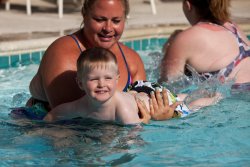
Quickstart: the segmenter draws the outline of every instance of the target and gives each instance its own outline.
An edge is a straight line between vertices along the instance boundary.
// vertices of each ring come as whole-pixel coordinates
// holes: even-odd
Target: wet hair
[[[229,10],[230,4],[230,0],[188,0],[195,8],[202,19],[204,19],[210,21],[214,23],[221,24],[230,20],[230,14]]]
[[[81,53],[78,59],[77,60],[77,77],[80,78],[84,75],[87,75],[84,73],[87,73],[95,68],[111,68],[118,72],[117,60],[115,56],[112,52],[107,49],[99,47],[92,47],[94,48],[87,49]]]
[[[82,8],[82,15],[84,16],[89,13],[92,8],[92,7],[95,3],[97,0],[84,0],[84,2]],[[130,9],[128,0],[118,0],[122,2],[124,9],[124,13],[126,17],[129,13]]]

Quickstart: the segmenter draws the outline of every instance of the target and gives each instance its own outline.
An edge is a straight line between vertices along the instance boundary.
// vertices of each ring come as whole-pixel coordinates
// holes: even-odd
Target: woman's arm
[[[140,101],[142,100],[137,99],[137,103],[139,110],[139,117],[140,117],[142,122],[147,124],[148,122],[149,124],[150,119],[159,121],[171,119],[173,117],[174,113],[174,111],[176,108],[181,102],[176,102],[171,105],[169,105],[168,97],[166,88],[165,90],[164,88],[162,93],[158,90],[155,91],[155,94],[153,91],[150,96],[151,98],[149,102],[149,107],[150,111],[148,111],[145,101]]]
[[[183,75],[184,75],[185,66],[188,60],[188,58],[191,52],[190,47],[190,42],[188,38],[187,33],[184,31],[178,30],[173,33],[165,45],[163,50],[164,54],[161,64],[160,79],[158,80],[163,81],[173,80]]]
[[[48,113],[44,118],[43,120],[47,122],[53,122],[61,120],[69,120],[74,118],[79,117],[78,112],[76,109],[77,104],[78,100],[73,102],[67,103],[66,103],[59,105],[50,111]],[[73,111],[75,112],[72,112]]]
[[[167,90],[164,88],[163,87],[162,94],[159,90],[155,90],[157,91],[151,93],[150,98],[151,96],[150,103],[150,114],[152,119],[155,120],[159,121],[171,119],[173,117],[174,113],[174,111],[179,104],[181,104],[181,102],[176,102],[171,105],[169,105],[168,95],[167,94]]]

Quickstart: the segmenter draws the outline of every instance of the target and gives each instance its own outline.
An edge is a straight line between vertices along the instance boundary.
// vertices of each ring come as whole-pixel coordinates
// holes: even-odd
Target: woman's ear
[[[193,4],[189,1],[191,0],[184,0],[183,3],[183,11],[187,19],[191,25],[194,25],[195,24],[200,20],[197,12],[195,6],[193,6]]]
[[[192,4],[188,1],[190,0],[186,0],[184,1],[186,8],[187,6],[187,10],[190,11],[192,10]]]

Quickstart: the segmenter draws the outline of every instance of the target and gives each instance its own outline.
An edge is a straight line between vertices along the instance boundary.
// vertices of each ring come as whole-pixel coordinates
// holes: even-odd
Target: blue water
[[[214,106],[208,107],[186,117],[181,119],[174,119],[166,121],[151,121],[150,125],[145,125],[141,127],[127,127],[80,120],[63,124],[46,124],[39,122],[24,120],[13,120],[8,114],[11,107],[24,105],[26,100],[30,97],[28,90],[28,85],[31,79],[37,70],[37,65],[22,66],[23,67],[0,70],[0,110],[1,114],[0,119],[0,166],[110,166],[200,166],[217,166],[234,166],[250,166],[250,98],[249,94],[242,94],[237,97],[232,97],[225,87],[223,87],[225,98]],[[152,81],[158,79],[158,63],[161,57],[158,50],[154,51],[145,51],[140,53],[146,65],[147,74],[148,79]]]

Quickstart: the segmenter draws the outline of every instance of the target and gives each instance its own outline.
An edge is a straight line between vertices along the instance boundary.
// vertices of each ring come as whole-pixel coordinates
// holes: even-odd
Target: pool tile
[[[10,58],[10,63],[11,67],[17,67],[18,66],[20,62],[20,58],[19,55],[11,55]]]
[[[134,40],[133,45],[133,49],[136,51],[140,51],[141,49],[141,40]]]
[[[153,46],[158,46],[159,44],[158,43],[158,39],[156,38],[151,38],[150,41],[150,45]]]
[[[9,56],[1,56],[0,59],[0,67],[1,69],[5,68],[9,68],[10,64],[9,63]]]
[[[149,45],[149,40],[147,39],[143,39],[142,42],[142,49],[143,51],[147,50],[147,49]]]
[[[133,47],[132,46],[132,42],[130,41],[126,41],[128,42],[124,42],[123,44],[132,49]]]
[[[2,68],[17,67],[20,63],[23,65],[27,65],[31,63],[34,63],[39,64],[45,52],[45,50],[40,50],[42,51],[35,51],[30,53],[26,53],[19,55],[1,55],[0,58],[0,68]],[[139,40],[134,40],[123,42],[123,44],[130,48],[136,50],[134,51],[148,50],[157,47],[162,47],[168,39],[168,38],[163,37],[161,38],[147,38]],[[248,39],[250,40],[250,35],[247,35]]]
[[[25,54],[21,54],[21,64],[24,65],[29,65],[31,62],[30,53],[23,53]]]
[[[167,39],[168,38],[159,38],[158,41],[159,45],[162,46],[166,43]]]
[[[39,64],[40,62],[41,56],[40,58],[41,52],[32,52],[31,55],[31,61],[35,63],[35,64]]]
[[[40,52],[41,56],[42,58],[43,56],[45,52],[46,51],[42,51]]]

